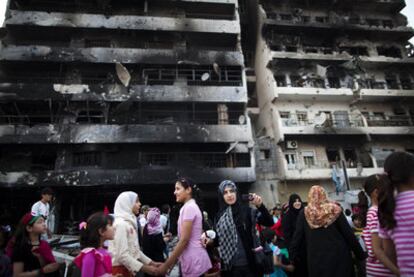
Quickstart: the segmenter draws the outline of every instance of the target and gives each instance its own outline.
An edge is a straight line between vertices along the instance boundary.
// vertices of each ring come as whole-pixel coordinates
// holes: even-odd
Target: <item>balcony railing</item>
[[[283,125],[285,127],[309,126],[331,128],[345,128],[360,127],[364,127],[364,125],[363,120],[361,116],[355,115],[357,116],[352,116],[348,118],[340,119],[329,119],[322,123],[323,124],[318,124],[313,121],[309,120],[300,120],[292,118],[288,119],[282,119]]]
[[[384,127],[411,126],[413,125],[410,117],[408,116],[402,115],[404,116],[393,115],[395,116],[387,116],[389,117],[385,119],[383,118],[367,118],[367,123],[369,127]]]

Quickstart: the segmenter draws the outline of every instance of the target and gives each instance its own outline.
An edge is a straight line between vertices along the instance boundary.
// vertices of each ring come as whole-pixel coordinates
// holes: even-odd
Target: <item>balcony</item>
[[[110,144],[129,143],[187,143],[206,142],[231,143],[236,141],[241,142],[246,142],[250,141],[252,136],[250,124],[242,125],[192,125],[186,124],[164,125],[138,125],[134,124],[116,125],[88,124],[79,125],[77,124],[47,124],[30,127],[22,125],[0,125],[0,143],[5,144],[67,144],[94,143],[106,143]]]
[[[6,26],[10,25],[47,26],[55,26],[71,28],[90,28],[97,29],[101,28],[112,29],[138,30],[159,31],[169,31],[219,33],[240,34],[240,25],[238,21],[234,20],[216,20],[188,18],[163,17],[145,16],[117,15],[108,18],[102,14],[80,14],[76,13],[46,12],[20,11],[14,10],[10,10],[10,16],[5,21]]]
[[[308,87],[304,88],[300,87],[277,87],[275,93],[275,97],[281,100],[286,101],[307,100],[328,101],[351,101],[354,99],[354,95],[351,89],[347,88],[316,88]]]
[[[327,16],[294,16],[288,12],[284,13],[267,12],[267,18],[265,21],[265,30],[277,27],[277,30],[286,33],[291,32],[295,32],[299,29],[307,30],[313,32],[325,33],[326,35],[335,34],[340,30],[344,30],[348,33],[354,33],[378,39],[378,35],[388,39],[396,39],[407,40],[411,38],[414,32],[413,28],[406,26],[395,26],[392,20],[385,20],[350,18],[349,21],[345,21],[339,14],[336,18],[330,18]]]
[[[301,167],[300,170],[298,166],[292,168],[285,167],[285,180],[311,180],[332,179],[332,169],[319,164],[311,167],[312,168]],[[356,168],[347,168],[347,171],[349,179],[360,179],[365,178],[373,174],[380,174],[383,172],[383,168],[362,168],[362,171]]]

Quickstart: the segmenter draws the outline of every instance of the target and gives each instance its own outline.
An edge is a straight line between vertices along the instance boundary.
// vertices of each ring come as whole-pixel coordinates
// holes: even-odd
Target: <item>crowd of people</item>
[[[293,277],[414,276],[414,155],[404,152],[394,152],[385,161],[383,174],[376,174],[367,178],[359,195],[359,203],[350,209],[344,210],[339,203],[329,200],[327,193],[322,186],[315,185],[310,188],[306,204],[297,193],[291,195],[288,202],[268,210],[263,203],[262,198],[254,193],[241,194],[237,185],[231,180],[222,181],[218,187],[218,212],[212,221],[203,210],[200,187],[189,178],[179,178],[175,184],[174,196],[181,205],[177,218],[173,217],[169,205],[164,205],[160,211],[157,207],[141,206],[141,199],[137,193],[130,191],[121,192],[115,201],[113,215],[107,211],[95,213],[79,225],[81,250],[73,263],[82,277],[117,276],[170,276],[177,267],[181,276],[196,277],[200,276]],[[3,251],[0,261],[0,275],[21,277],[50,276],[59,276],[59,267],[46,240],[50,234],[46,224],[49,214],[49,202],[53,191],[45,189],[39,202],[33,205],[32,211],[24,215],[14,235],[9,239],[1,235],[0,242]]]

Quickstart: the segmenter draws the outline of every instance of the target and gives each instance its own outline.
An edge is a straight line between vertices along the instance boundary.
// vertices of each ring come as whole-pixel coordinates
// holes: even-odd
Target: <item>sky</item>
[[[406,6],[402,11],[403,14],[407,16],[409,23],[410,26],[414,27],[414,0],[405,0],[406,2]],[[3,24],[5,11],[7,2],[9,1],[5,0],[0,0],[0,26],[4,25]],[[413,45],[414,43],[414,37],[410,40]]]

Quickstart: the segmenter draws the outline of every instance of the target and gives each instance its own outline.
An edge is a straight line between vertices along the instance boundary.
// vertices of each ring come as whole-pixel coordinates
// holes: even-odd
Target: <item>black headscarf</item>
[[[282,227],[286,244],[289,245],[291,239],[296,229],[296,224],[299,213],[303,208],[303,203],[299,195],[295,194],[291,194],[289,198],[289,208],[287,212],[285,214],[282,219]],[[294,208],[293,205],[298,198],[299,200],[302,204],[301,208],[299,209]]]

